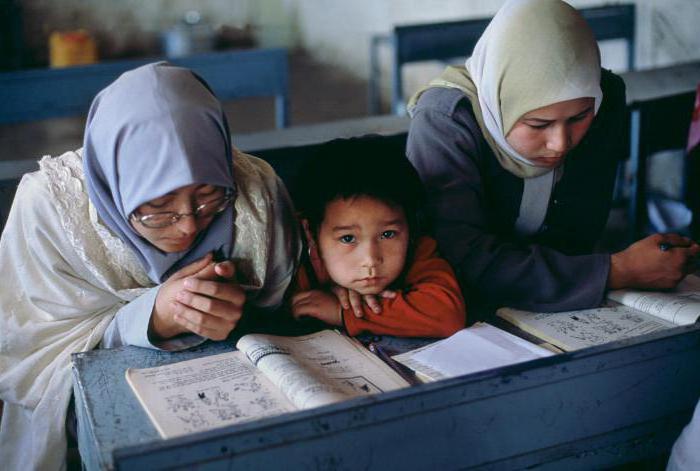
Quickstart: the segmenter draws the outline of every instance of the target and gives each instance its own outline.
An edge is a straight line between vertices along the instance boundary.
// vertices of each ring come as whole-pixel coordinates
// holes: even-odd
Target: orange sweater
[[[466,315],[464,299],[453,271],[447,262],[438,256],[434,239],[427,237],[422,237],[418,240],[412,264],[405,278],[405,284],[394,299],[379,298],[383,312],[376,314],[364,304],[364,317],[358,318],[353,314],[352,309],[344,309],[342,313],[343,321],[348,334],[354,336],[363,332],[410,337],[446,337],[465,327]],[[319,288],[313,285],[303,265],[296,274],[295,293]]]

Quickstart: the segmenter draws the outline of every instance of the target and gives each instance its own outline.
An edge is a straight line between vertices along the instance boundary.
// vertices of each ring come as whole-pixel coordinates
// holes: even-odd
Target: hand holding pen
[[[626,249],[611,256],[610,268],[607,288],[612,289],[630,288],[647,289],[673,289],[687,274],[696,271],[695,259],[700,253],[700,246],[690,239],[676,234],[654,234],[631,245]]]

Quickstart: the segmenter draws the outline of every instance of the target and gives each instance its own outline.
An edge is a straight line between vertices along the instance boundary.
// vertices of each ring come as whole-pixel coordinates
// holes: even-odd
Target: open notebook
[[[617,290],[608,292],[608,303],[600,308],[554,313],[542,313],[525,311],[509,308],[502,308],[497,311],[497,316],[532,335],[564,350],[569,351],[658,331],[681,325],[688,325],[697,322],[700,317],[700,277],[691,274],[683,280],[675,290],[666,292],[629,290]]]
[[[354,398],[408,386],[407,382],[382,361],[370,353],[358,342],[335,331],[326,330],[297,338],[258,334],[244,335],[236,345],[239,350],[151,368],[126,370],[126,378],[136,396],[162,437],[168,438],[302,409],[312,408]]]

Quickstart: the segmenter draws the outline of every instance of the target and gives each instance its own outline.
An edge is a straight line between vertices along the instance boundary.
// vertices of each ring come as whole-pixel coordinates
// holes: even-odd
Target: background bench
[[[54,69],[39,69],[0,73],[0,124],[24,122],[50,118],[85,115],[95,95],[125,71],[162,59],[157,58],[139,59],[140,60],[108,61],[91,65]],[[230,100],[246,97],[275,96],[275,121],[278,128],[286,127],[288,123],[288,57],[285,49],[258,49],[239,51],[215,52],[168,60],[173,64],[191,68],[206,80],[220,100]]]
[[[109,61],[91,65],[56,69],[40,69],[0,73],[0,125],[71,116],[85,115],[95,95],[126,71],[161,59],[150,58],[138,60]],[[272,96],[275,100],[275,120],[277,128],[285,128],[288,123],[288,101],[289,97],[288,56],[286,49],[257,49],[253,50],[216,52],[169,60],[169,62],[192,69],[205,79],[220,100],[230,100],[247,97]],[[20,175],[38,168],[34,160],[0,162],[0,231],[7,217]]]
[[[391,109],[394,114],[405,114],[405,101],[402,78],[402,69],[405,64],[427,61],[449,61],[456,58],[465,58],[470,55],[479,38],[492,18],[479,18],[467,20],[438,23],[408,25],[395,27],[391,35],[376,35],[372,37],[370,46],[369,110],[371,114],[378,114],[380,107],[379,81],[380,71],[378,52],[380,45],[389,44],[393,46],[392,87]],[[629,4],[608,6],[585,8],[579,10],[591,27],[598,40],[625,39],[627,46],[627,70],[633,70],[635,65],[635,5]]]

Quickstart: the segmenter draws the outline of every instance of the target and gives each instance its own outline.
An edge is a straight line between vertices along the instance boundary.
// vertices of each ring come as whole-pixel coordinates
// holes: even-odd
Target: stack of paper
[[[426,382],[463,375],[479,371],[490,369],[552,355],[552,352],[495,327],[485,323],[478,323],[471,327],[462,330],[448,338],[420,348],[392,357],[397,361],[414,370],[420,379]]]

